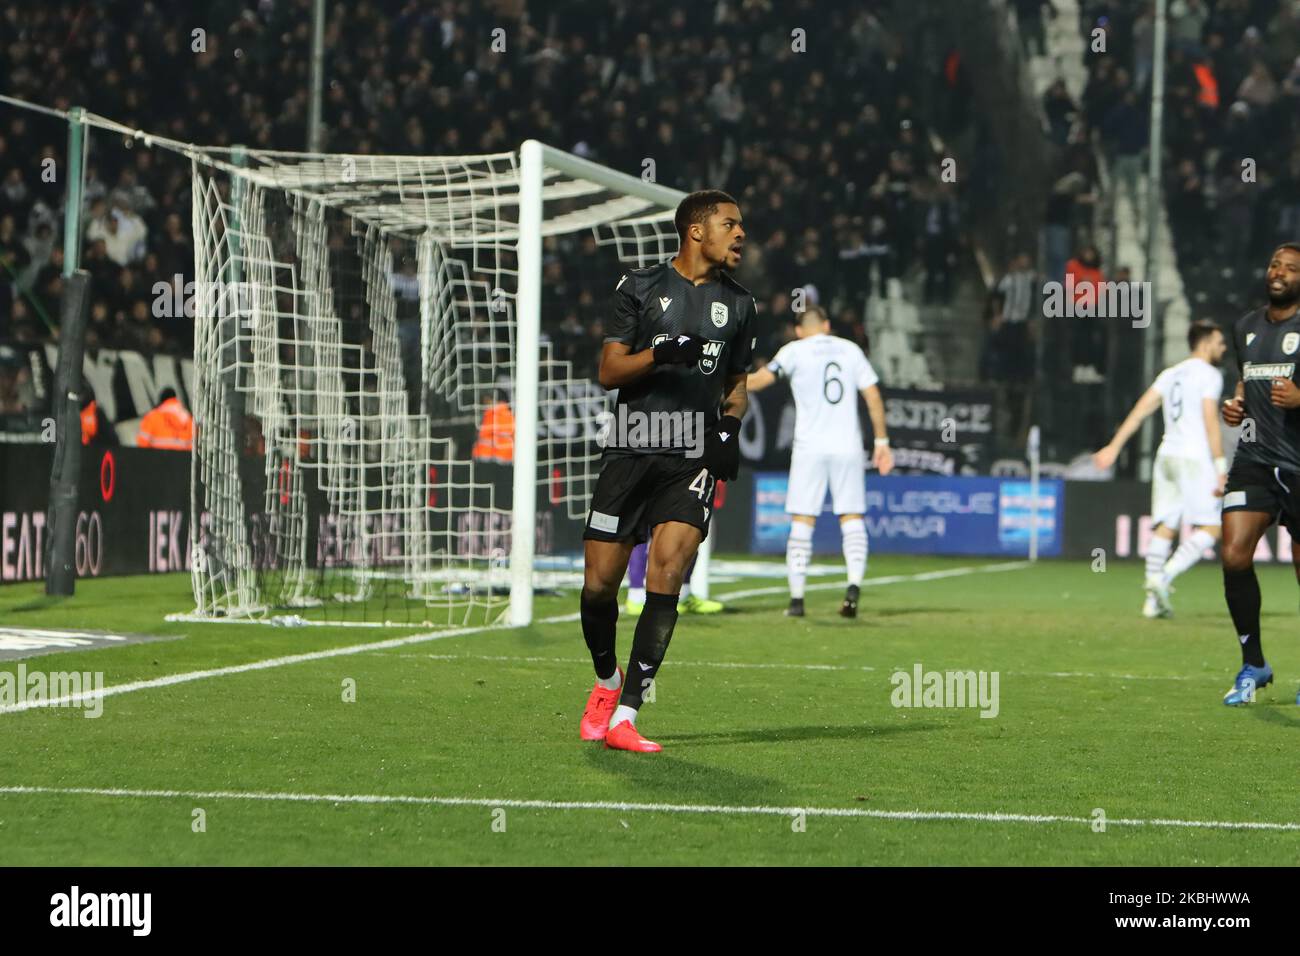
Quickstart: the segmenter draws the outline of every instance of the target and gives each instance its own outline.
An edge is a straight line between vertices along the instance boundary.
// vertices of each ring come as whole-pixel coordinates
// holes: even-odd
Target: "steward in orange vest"
[[[81,437],[83,445],[88,445],[97,437],[98,427],[97,404],[93,397],[88,397],[80,412]]]
[[[80,415],[82,445],[96,445],[102,447],[114,447],[118,445],[118,438],[114,428],[98,405],[92,390],[87,385],[82,396],[82,404]]]
[[[503,401],[498,401],[487,408],[480,426],[477,440],[473,449],[473,458],[477,461],[487,461],[508,464],[513,462],[514,419],[509,404]]]
[[[160,395],[160,404],[143,417],[137,437],[137,446],[171,450],[192,450],[193,420],[191,414],[183,407],[172,388],[165,388]]]

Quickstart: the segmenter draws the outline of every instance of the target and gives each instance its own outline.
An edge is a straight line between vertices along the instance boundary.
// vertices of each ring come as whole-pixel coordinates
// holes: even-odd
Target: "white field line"
[[[876,819],[902,821],[960,821],[1002,823],[1094,825],[1096,818],[1053,814],[911,810],[879,810],[862,808],[701,805],[602,801],[565,801],[534,799],[392,795],[326,794],[265,792],[160,790],[74,787],[0,786],[0,794],[23,795],[91,796],[133,799],[221,799],[271,802],[505,808],[572,811],[641,812],[675,814],[797,816]],[[1107,825],[1206,829],[1300,831],[1300,822],[1275,822],[1118,818],[1106,818]]]
[[[504,630],[503,625],[483,625],[415,635],[273,658],[231,666],[187,672],[151,679],[106,687],[102,689],[60,696],[46,700],[28,700],[0,706],[0,715],[45,707],[64,706],[100,698],[217,677],[275,668],[294,664],[377,651],[478,633],[491,630]],[[538,623],[559,623],[578,620],[578,612],[541,619]]]
[[[736,669],[776,669],[822,671],[872,671],[878,669],[870,666],[854,666],[823,664],[731,662],[672,660],[672,667],[706,667]],[[471,660],[512,663],[591,664],[590,658],[570,658],[539,656],[524,656],[449,654],[443,655],[405,654],[385,655],[401,659],[435,660],[440,661]]]
[[[674,659],[671,667],[699,667],[733,669],[772,669],[814,671],[865,672],[882,671],[887,669],[863,665],[849,665],[790,663],[765,663],[722,661],[703,661]],[[590,658],[577,658],[542,656],[481,655],[472,654],[382,654],[400,659],[444,661],[480,661],[504,663],[589,664]],[[1187,681],[1210,680],[1219,681],[1223,675],[1207,674],[1198,676],[1117,674],[1086,672],[1045,672],[1016,670],[998,672],[1006,676],[1066,678],[1083,678],[1119,680]],[[894,671],[907,670],[900,667]],[[963,668],[948,668],[953,671]]]
[[[865,579],[861,584],[863,588],[900,583],[929,581],[974,574],[1016,570],[1031,566],[1029,561],[1015,561],[987,565],[969,566],[905,575],[891,575]],[[721,593],[715,596],[718,600],[737,600],[751,597],[775,595],[789,592],[786,584]],[[846,587],[845,581],[807,584],[806,591],[818,590],[841,589]]]
[[[230,675],[275,668],[294,664],[377,651],[496,630],[505,630],[507,626],[495,624],[452,629],[268,659],[225,667],[188,672],[124,684],[43,700],[27,700],[0,706],[0,715],[39,708],[65,706],[105,697]],[[877,584],[930,580],[987,570],[1008,570],[1014,567],[1028,566],[1028,562],[1013,562],[1004,565],[970,566],[940,571],[873,579]],[[772,587],[746,592],[734,592],[725,596],[732,599],[760,594],[781,593],[784,587]],[[578,612],[539,619],[538,624],[562,623],[579,620]]]

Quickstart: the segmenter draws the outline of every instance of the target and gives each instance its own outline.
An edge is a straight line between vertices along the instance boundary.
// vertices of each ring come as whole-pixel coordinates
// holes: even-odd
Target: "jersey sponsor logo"
[[[1249,332],[1246,336],[1246,345],[1249,346],[1253,343],[1254,339],[1258,336],[1253,332]]]
[[[1281,348],[1284,354],[1291,355],[1295,353],[1300,344],[1300,333],[1293,332],[1289,332],[1282,338]]]
[[[1289,378],[1293,375],[1295,368],[1295,363],[1256,363],[1246,362],[1243,367],[1243,379],[1248,380],[1282,378]]]
[[[666,313],[671,303],[672,299],[669,297],[659,297],[659,303],[661,306],[662,314]]]
[[[706,340],[703,347],[702,355],[698,363],[701,371],[707,375],[711,375],[716,369],[725,343],[722,341]]]
[[[728,318],[728,309],[725,303],[717,302],[712,304],[710,318],[715,327],[722,328],[727,324]]]
[[[698,363],[699,368],[705,375],[710,375],[715,371],[723,349],[725,342],[720,340],[705,340],[702,350],[702,356]],[[665,334],[660,334],[653,337],[651,344],[651,348],[671,337]]]

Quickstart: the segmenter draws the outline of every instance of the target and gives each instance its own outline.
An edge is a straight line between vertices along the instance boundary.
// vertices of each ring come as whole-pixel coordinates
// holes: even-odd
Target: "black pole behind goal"
[[[75,588],[75,534],[78,509],[78,478],[80,473],[82,368],[89,296],[89,272],[78,270],[64,280],[64,292],[61,303],[59,356],[51,396],[51,413],[54,419],[56,440],[50,486],[45,545],[46,591],[47,595],[73,595]]]

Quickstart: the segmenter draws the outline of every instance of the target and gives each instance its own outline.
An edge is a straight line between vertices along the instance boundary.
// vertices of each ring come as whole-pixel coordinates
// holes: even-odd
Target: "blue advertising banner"
[[[1039,555],[1056,557],[1061,553],[1064,483],[1058,479],[1041,479],[1035,504],[1028,480],[988,477],[872,476],[867,485],[865,518],[872,550],[883,553],[962,554],[974,555],[1027,555],[1031,530],[1037,522]],[[784,510],[788,475],[782,471],[755,474],[751,549],[754,553],[773,554],[784,553],[791,520]],[[814,529],[814,552],[834,554],[841,552],[837,518],[831,513],[829,497]]]

